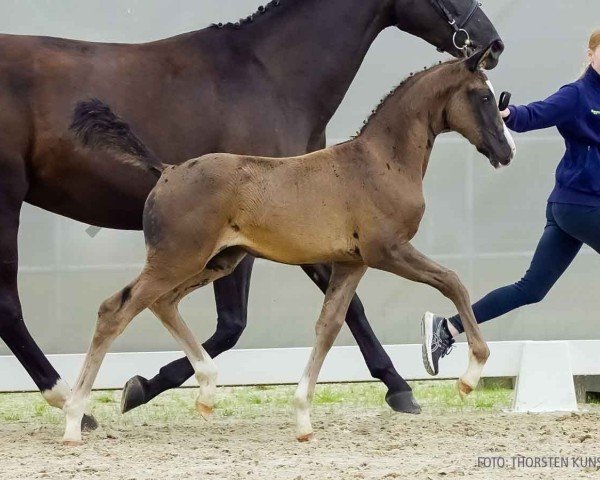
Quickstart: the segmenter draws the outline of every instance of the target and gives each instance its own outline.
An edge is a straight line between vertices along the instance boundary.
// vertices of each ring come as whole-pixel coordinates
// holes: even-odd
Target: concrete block
[[[525,342],[523,350],[513,406],[513,412],[539,412],[574,411],[578,410],[570,358],[568,342],[555,341],[557,342]]]

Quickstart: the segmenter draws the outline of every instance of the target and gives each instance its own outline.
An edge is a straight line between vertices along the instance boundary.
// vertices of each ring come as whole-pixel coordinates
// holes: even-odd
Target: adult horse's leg
[[[297,437],[299,441],[306,441],[310,439],[313,432],[310,417],[310,404],[321,367],[343,324],[346,313],[357,286],[366,270],[366,266],[359,264],[345,264],[335,263],[333,267],[330,283],[326,293],[322,310],[316,326],[316,341],[303,375],[298,385],[294,398],[297,420]]]
[[[468,292],[460,280],[456,273],[434,262],[415,249],[410,243],[396,245],[382,255],[380,251],[374,255],[377,260],[370,266],[394,273],[407,279],[427,284],[437,289],[454,303],[463,322],[469,345],[469,361],[467,371],[458,381],[458,385],[461,396],[469,394],[476,386],[479,381],[485,364],[489,356],[489,349],[483,338],[472,309]]]
[[[358,345],[372,376],[381,381],[389,388],[385,399],[392,409],[398,412],[417,414],[421,412],[421,408],[413,397],[412,390],[408,384],[398,373],[388,355],[373,331],[366,317],[363,306],[358,296],[354,294],[346,315],[346,322]],[[323,292],[327,291],[331,275],[331,267],[324,265],[308,265],[302,267],[304,271]]]
[[[28,373],[48,403],[52,406],[62,408],[70,391],[68,385],[60,377],[29,333],[24,321],[18,293],[17,279],[18,267],[18,248],[17,241],[20,212],[27,189],[27,183],[22,160],[15,157],[11,160],[0,158],[0,336]],[[96,429],[97,424],[93,417],[85,415],[83,419],[83,429]]]
[[[231,274],[217,280],[213,283],[218,317],[216,330],[212,337],[204,343],[203,347],[212,358],[232,348],[237,342],[246,326],[247,320],[247,310],[249,289],[254,257],[247,255],[239,264]],[[195,373],[191,364],[186,356],[170,363],[161,368],[158,374],[150,380],[140,376],[134,377],[128,381],[123,390],[121,405],[122,414],[148,402],[164,391],[179,387]],[[181,295],[188,295],[193,290],[188,290]]]

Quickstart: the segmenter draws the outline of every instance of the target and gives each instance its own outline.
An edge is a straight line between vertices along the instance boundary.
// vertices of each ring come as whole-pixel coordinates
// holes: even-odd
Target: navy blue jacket
[[[524,106],[509,106],[511,114],[506,120],[507,125],[512,131],[523,132],[556,126],[565,141],[566,151],[556,171],[556,185],[549,198],[550,202],[595,206],[600,206],[600,75],[590,66],[582,78],[573,83],[564,86],[556,93],[547,99]]]

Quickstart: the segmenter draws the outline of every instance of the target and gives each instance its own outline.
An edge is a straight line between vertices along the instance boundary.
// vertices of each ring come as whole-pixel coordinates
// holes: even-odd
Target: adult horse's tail
[[[81,143],[90,148],[98,148],[112,150],[123,155],[123,160],[132,164],[149,170],[160,178],[165,166],[135,134],[127,123],[122,120],[104,103],[97,98],[85,101],[79,102],[75,108],[70,129]]]

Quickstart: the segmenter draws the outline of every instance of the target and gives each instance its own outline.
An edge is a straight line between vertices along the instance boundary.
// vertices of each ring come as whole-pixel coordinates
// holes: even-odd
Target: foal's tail
[[[125,161],[149,170],[159,178],[166,166],[151,151],[135,134],[127,123],[122,120],[103,102],[95,98],[90,100],[79,102],[75,108],[70,129],[82,144],[91,148],[103,148],[125,154]]]

